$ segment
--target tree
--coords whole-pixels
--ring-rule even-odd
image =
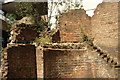
[[[62,0],[56,1],[52,0],[48,2],[49,6],[48,15],[49,19],[48,20],[48,26],[50,27],[55,24],[57,25],[59,22],[58,21],[61,14],[66,12],[72,9],[79,9],[83,8],[82,1],[83,0]],[[55,22],[54,23],[52,19],[54,19]],[[56,20],[55,21],[55,19],[56,19]]]
[[[45,21],[40,18],[41,15],[46,13],[47,15],[47,6],[45,2],[19,2],[16,6],[15,4],[16,11],[17,12],[13,14],[7,13],[6,15],[7,19],[6,20],[8,24],[9,27],[12,27],[10,26],[16,22],[16,18],[18,18],[15,16],[18,16],[22,18],[28,16],[26,17],[31,17],[32,19],[33,20],[34,20],[36,26],[37,24],[37,27],[34,27],[39,31],[41,31],[45,29],[45,27],[47,24]]]

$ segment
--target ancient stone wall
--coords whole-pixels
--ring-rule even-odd
[[[64,42],[82,42],[82,38],[83,34],[87,33],[85,34],[87,35],[91,32],[91,28],[90,23],[91,25],[90,21],[90,17],[87,16],[84,10],[70,10],[69,12],[65,13],[62,14],[59,20],[60,31],[59,29],[60,33],[60,38],[61,40],[59,41]]]
[[[33,45],[16,45],[9,47],[6,49],[8,63],[9,67],[8,65],[8,79],[17,78],[23,79],[28,78],[33,79],[37,78],[36,63],[36,53],[35,46]]]

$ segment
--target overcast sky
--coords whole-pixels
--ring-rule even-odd
[[[103,0],[83,0],[83,6],[85,11],[86,9],[86,14],[89,14],[87,15],[92,17],[94,15],[94,11],[97,7],[98,5],[99,4],[103,2]],[[94,9],[94,10],[90,10],[93,9]]]

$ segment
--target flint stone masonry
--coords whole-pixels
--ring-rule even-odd
[[[103,3],[99,5],[95,11],[95,13],[94,15],[91,19],[92,32],[92,36],[94,39],[93,43],[107,53],[109,53],[117,62],[118,56],[118,22],[119,24],[118,17],[119,19],[118,13],[119,3],[117,2],[103,2]]]
[[[37,80],[34,78],[38,78],[37,77],[36,62],[36,53],[35,46],[33,45],[13,45],[15,46],[8,47],[6,50],[8,58],[8,65],[9,63],[8,72],[8,79],[17,78],[23,79],[27,78],[31,79],[33,78],[35,79],[33,80]]]
[[[60,41],[63,42],[82,42],[82,37],[85,32],[88,36],[91,31],[91,26],[89,25],[91,25],[90,21],[90,17],[87,16],[84,10],[70,10],[69,12],[65,13],[62,14],[59,20],[59,24],[60,28],[59,26],[60,31],[59,29],[60,35]]]
[[[72,78],[117,78],[117,71],[116,71],[107,64],[100,56],[99,58],[96,52],[87,51],[83,49],[76,50],[74,49],[70,50],[69,48],[69,50],[65,49],[46,49],[42,52],[44,52],[44,78],[65,78],[63,79]]]

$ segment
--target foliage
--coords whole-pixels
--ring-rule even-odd
[[[16,15],[15,14],[7,13],[6,16],[6,20],[8,29],[10,29],[12,25],[16,22]]]
[[[89,41],[88,36],[84,35],[83,36],[83,41]]]
[[[82,5],[82,0],[74,0],[74,1],[73,0],[59,0],[59,1],[54,1],[54,0],[51,0],[50,2],[47,3],[49,4],[49,14],[48,17],[49,17],[49,20],[48,20],[48,26],[50,26],[56,24],[57,25],[59,22],[58,21],[60,16],[61,16],[61,14],[66,12],[72,9],[82,9],[83,8],[83,5]],[[56,19],[56,21],[54,20],[53,22],[52,19],[54,18],[54,19]],[[54,16],[54,15],[56,15]],[[74,2],[75,1],[75,2]]]
[[[41,37],[35,38],[37,39],[33,42],[35,42],[39,45],[40,44],[47,44],[52,42],[52,39],[51,38],[56,31],[56,29],[51,29],[53,30],[47,31],[45,29],[45,31],[41,33]]]
[[[41,19],[40,18],[41,13],[40,13],[39,9],[41,8],[39,7],[42,7],[43,11],[40,11],[43,13],[45,13],[47,9],[47,6],[42,4],[45,4],[43,3],[45,2],[42,3],[38,2],[40,3],[36,2],[21,2],[17,5],[16,6],[17,10],[16,8],[16,14],[22,17],[28,16],[32,16],[34,21],[35,21],[36,25],[38,25],[40,27],[44,27],[46,25],[44,21]],[[44,6],[40,6],[42,5]]]
[[[51,42],[51,39],[47,36],[45,37],[36,38],[35,42],[38,44],[47,44]]]
[[[35,16],[36,15],[37,17],[38,13],[37,10],[33,8],[33,7],[32,3],[28,2],[21,2],[17,5],[15,5],[16,9],[16,11],[17,15],[22,16],[22,17],[31,15]],[[33,14],[34,11],[35,14]]]
[[[40,31],[44,30],[46,28],[44,28],[47,24],[45,21],[40,18],[40,16],[42,13],[46,13],[47,11],[47,6],[43,4],[45,3],[43,2],[20,2],[15,5],[16,12],[14,14],[8,13],[6,15],[7,20],[6,18],[6,20],[8,24],[8,27],[11,27],[12,24],[16,22],[17,17],[21,17],[22,18],[27,16],[28,17],[32,17],[33,21],[34,19],[35,25],[37,25],[37,28],[36,29]],[[40,9],[41,6],[42,9]]]

